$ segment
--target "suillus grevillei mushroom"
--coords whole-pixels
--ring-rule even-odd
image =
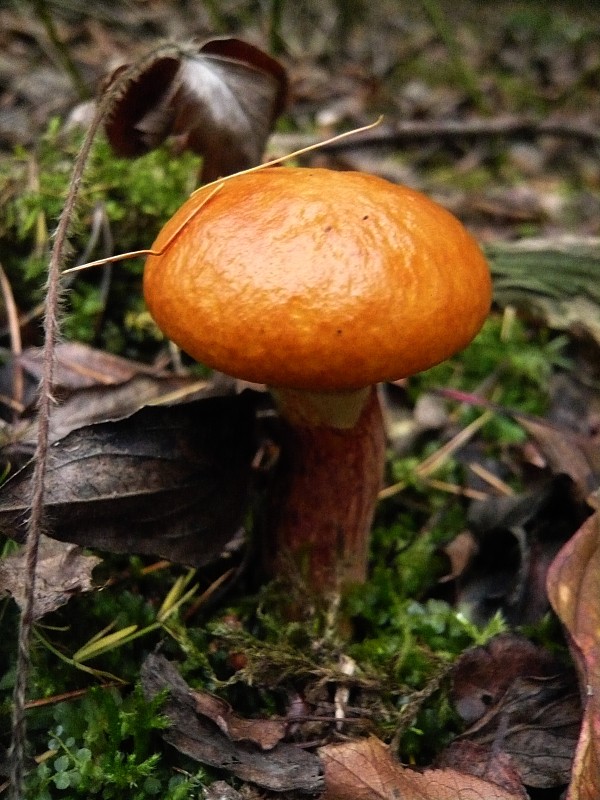
[[[468,344],[479,330],[491,306],[491,281],[486,261],[476,241],[453,215],[421,193],[368,174],[315,168],[270,167],[237,175],[195,192],[159,233],[152,249],[163,254],[148,257],[144,274],[144,294],[151,314],[166,335],[196,360],[231,376],[270,386],[282,421],[282,448],[268,513],[267,551],[272,571],[278,574],[291,559],[310,587],[323,594],[366,578],[370,529],[384,470],[385,433],[375,385],[417,373],[441,362]]]

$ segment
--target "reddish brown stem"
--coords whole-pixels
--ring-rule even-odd
[[[275,481],[270,528],[272,548],[268,558],[276,575],[284,574],[290,563],[297,569],[310,588],[322,595],[336,590],[350,583],[365,582],[367,571],[369,540],[374,511],[382,481],[385,453],[385,438],[382,415],[377,395],[374,387],[369,392],[355,427],[342,429],[322,424],[317,425],[301,424],[284,419],[282,453]]]

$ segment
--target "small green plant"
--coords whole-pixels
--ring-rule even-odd
[[[552,374],[560,369],[569,369],[570,363],[564,352],[569,341],[564,335],[552,336],[548,330],[528,328],[518,319],[511,319],[508,326],[502,317],[492,315],[488,319],[479,334],[461,354],[411,379],[410,390],[415,397],[423,391],[442,388],[450,388],[482,394],[509,412],[514,411],[537,415],[543,415],[548,408],[549,398],[548,387]],[[483,437],[498,446],[523,442],[526,438],[522,427],[508,415],[496,414],[483,427]],[[465,407],[461,413],[461,421],[465,426],[481,413],[476,407]]]
[[[497,392],[494,396],[495,403],[528,413],[541,414],[546,410],[548,398],[548,382],[553,372],[558,368],[569,368],[569,362],[564,353],[568,340],[563,336],[552,336],[546,329],[528,329],[519,319],[513,319],[507,326],[501,316],[493,315],[488,318],[479,334],[461,354],[425,372],[411,380],[411,389],[415,394],[436,387],[450,387],[475,392],[483,381],[489,381],[491,375],[496,378]]]
[[[178,800],[192,796],[192,790],[205,784],[206,775],[200,770],[193,778],[175,774],[164,762],[156,747],[155,733],[165,728],[166,721],[159,711],[164,698],[157,696],[149,702],[138,688],[123,698],[115,689],[94,688],[81,701],[61,703],[54,708],[54,724],[43,760],[30,776],[29,785],[30,796],[43,800],[59,798],[98,797],[106,799],[126,797],[131,800],[147,800],[156,797]]]

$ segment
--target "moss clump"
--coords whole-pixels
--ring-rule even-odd
[[[105,139],[99,136],[86,170],[84,183],[79,198],[77,223],[71,240],[72,262],[94,259],[150,247],[158,231],[195,187],[199,159],[188,153],[175,155],[166,147],[156,150],[141,158],[129,161],[115,157]],[[63,131],[58,120],[53,120],[32,154],[18,147],[12,158],[0,160],[0,259],[6,272],[19,308],[24,313],[30,311],[42,300],[52,231],[60,214],[68,188],[74,159],[82,138],[81,131]],[[112,351],[134,356],[154,348],[158,333],[139,322],[145,312],[140,290],[143,259],[137,258],[116,264],[109,279],[103,269],[91,270],[72,279],[70,292],[65,299],[66,315],[63,330],[66,337],[88,342]]]

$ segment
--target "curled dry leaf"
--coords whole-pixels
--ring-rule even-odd
[[[488,753],[503,753],[509,756],[523,783],[528,786],[547,789],[567,785],[581,721],[581,711],[575,676],[571,673],[561,673],[551,677],[518,677],[514,679],[500,700],[492,706],[485,716],[461,736],[487,748]]]
[[[537,443],[555,474],[563,473],[571,478],[582,497],[586,497],[600,485],[600,446],[592,439],[544,421],[515,414],[515,418]]]
[[[456,709],[466,723],[471,724],[482,718],[494,706],[499,702],[513,681],[520,677],[551,677],[561,671],[561,665],[551,653],[543,648],[518,635],[508,633],[497,635],[484,646],[474,647],[464,652],[455,664],[452,677],[452,699]]]
[[[472,502],[469,513],[469,526],[476,538],[478,550],[459,580],[457,602],[470,618],[484,624],[499,609],[512,625],[537,622],[548,610],[545,583],[548,566],[565,541],[575,532],[590,513],[590,508],[581,498],[572,480],[564,474],[559,474],[527,495],[490,497],[486,500]]]
[[[75,545],[56,541],[42,535],[40,540],[36,574],[33,618],[38,619],[67,603],[72,596],[79,593],[89,591],[93,588],[91,578],[92,571],[101,561],[98,557],[83,554],[80,548]],[[23,553],[20,552],[0,560],[0,594],[10,593],[21,609],[23,607],[27,569]]]
[[[287,86],[286,71],[280,63],[256,47],[236,38],[213,39],[194,49],[163,48],[131,82],[125,92],[116,102],[106,126],[108,138],[117,156],[136,157],[157,147],[170,135],[179,136],[184,146],[203,156],[202,181],[207,182],[259,163],[268,137],[277,117],[283,108]],[[124,66],[111,76],[111,80],[128,67]]]
[[[575,675],[547,651],[516,635],[504,634],[494,638],[486,646],[470,649],[458,661],[454,671],[452,696],[458,712],[467,723],[474,723],[457,741],[478,745],[490,765],[498,756],[506,757],[525,785],[548,789],[563,786],[568,782],[581,721],[581,710]]]
[[[203,565],[218,557],[241,524],[247,503],[252,457],[255,451],[253,394],[247,393],[238,396],[210,398],[174,406],[147,407],[122,420],[84,427],[71,433],[52,446],[46,482],[45,510],[52,523],[54,538],[112,552],[152,554],[194,566]],[[23,541],[29,505],[30,485],[33,466],[30,462],[0,488],[0,528],[5,535]]]
[[[469,565],[476,556],[478,552],[478,546],[475,536],[469,531],[463,531],[456,536],[446,545],[441,550],[448,560],[448,572],[440,578],[440,583],[447,583],[455,580],[465,573]]]
[[[235,713],[227,703],[219,698],[207,693],[193,691],[192,695],[195,701],[197,713],[202,715],[213,721],[222,732],[232,741],[247,741],[256,744],[263,750],[269,750],[276,746],[285,736],[287,731],[287,720],[275,718],[265,719],[250,719],[242,717]]]
[[[323,787],[322,769],[318,757],[291,744],[279,743],[266,753],[252,742],[233,742],[211,721],[197,715],[197,700],[173,664],[160,655],[149,655],[142,666],[141,675],[143,690],[148,698],[168,688],[169,695],[162,710],[170,725],[163,733],[163,738],[180,752],[196,761],[227,771],[241,779],[274,791],[296,791],[318,793]]]
[[[204,796],[205,800],[244,800],[244,796],[224,781],[216,781],[204,790]]]
[[[140,374],[125,383],[114,386],[92,386],[76,390],[54,408],[50,419],[49,440],[54,444],[76,430],[100,423],[117,421],[128,417],[146,405],[159,402],[161,397],[184,391],[186,386],[197,388],[198,383],[188,378],[180,378],[175,376],[161,377]],[[37,420],[24,427],[17,425],[12,449],[9,455],[14,453],[33,455],[37,438]],[[210,397],[210,389],[206,388],[205,394]]]
[[[59,342],[56,347],[55,356],[55,367],[53,375],[53,390],[62,396],[76,390],[100,385],[111,386],[122,384],[139,375],[164,376],[168,373],[162,373],[144,363],[133,361],[79,342]],[[37,385],[41,379],[43,371],[43,347],[29,347],[18,358],[18,362]]]
[[[228,386],[218,386],[208,381],[199,381],[192,376],[179,376],[75,342],[57,343],[52,396],[61,401],[53,408],[50,420],[49,441],[55,443],[76,429],[102,422],[115,421],[129,416],[144,406],[176,393],[181,401],[185,396],[190,400],[226,393]],[[36,402],[42,372],[43,348],[31,347],[15,358],[7,360],[0,370],[0,386],[6,388],[15,363],[23,369],[25,379],[24,414],[9,428],[5,428],[6,440],[4,453],[15,471],[33,456],[38,436],[37,419],[30,414]]]
[[[450,769],[430,770],[421,773],[404,767],[395,760],[386,745],[375,737],[353,741],[339,745],[328,745],[318,750],[325,768],[325,791],[319,800],[420,800],[465,800],[473,798],[479,800],[523,800],[523,793],[510,791],[488,781]]]
[[[454,740],[436,760],[436,768],[454,769],[462,773],[466,773],[489,781],[500,786],[524,800],[529,800],[529,795],[525,789],[520,776],[508,754],[496,751],[466,740]]]
[[[584,716],[574,762],[567,800],[596,800],[600,795],[600,511],[596,513],[587,519],[580,529],[561,550],[549,570],[547,583],[549,597],[553,607],[568,631],[571,652],[578,667],[584,705]]]

